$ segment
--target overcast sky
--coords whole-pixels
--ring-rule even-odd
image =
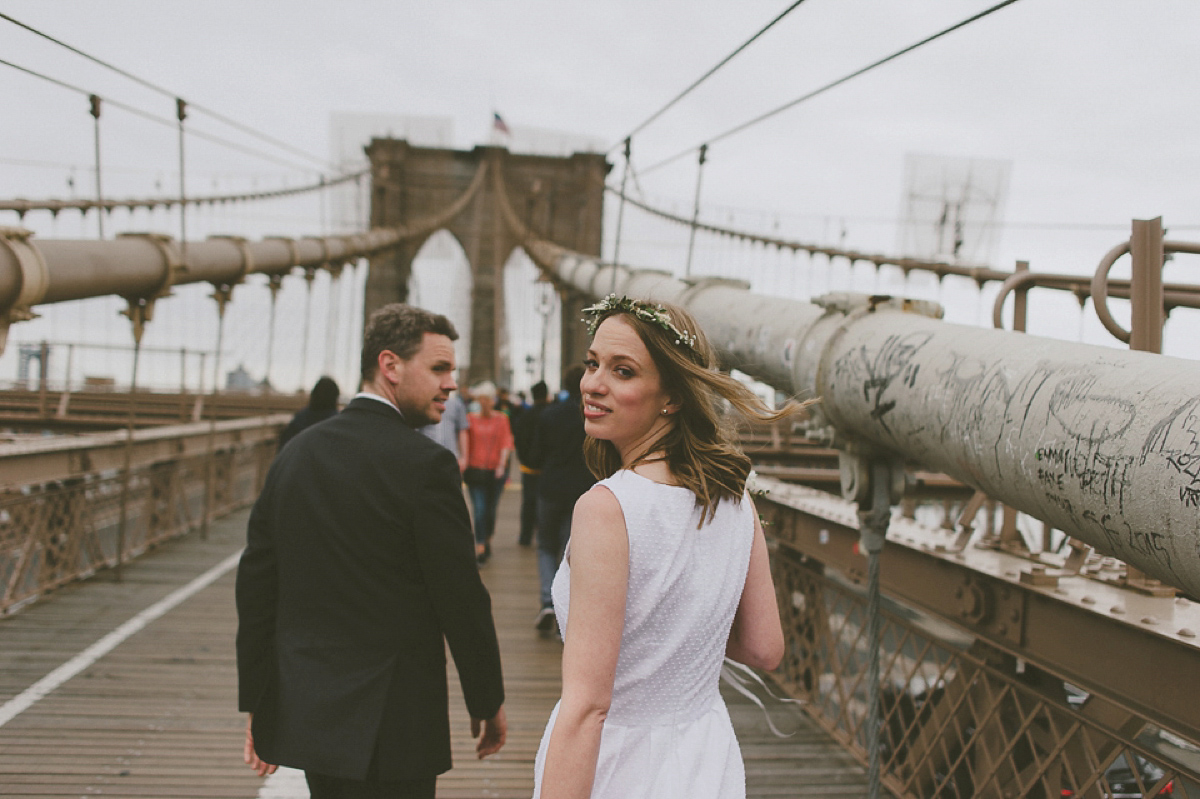
[[[1200,66],[1197,58],[1200,6],[1195,0],[1023,0],[753,128],[711,146],[703,180],[704,216],[808,239],[833,238],[857,248],[895,252],[903,206],[905,157],[917,153],[1009,163],[1009,190],[991,263],[1003,269],[1022,257],[1040,271],[1091,272],[1104,251],[1127,236],[1130,219],[1161,216],[1175,238],[1200,239]],[[451,118],[457,147],[486,142],[495,110],[511,125],[560,130],[614,144],[789,4],[779,1],[593,2],[326,0],[171,0],[0,0],[1,11],[200,104],[319,156],[329,154],[329,117],[335,111]],[[633,167],[642,170],[994,4],[975,0],[808,0],[689,97],[633,139]],[[85,98],[0,66],[0,196],[65,196],[72,163],[78,194],[91,193],[92,125]],[[113,195],[145,195],[175,190],[175,131],[108,108],[103,117],[104,158]],[[170,119],[174,103],[0,20],[0,57]],[[196,141],[188,144],[193,191],[242,185],[252,174],[259,185],[307,179],[300,170]],[[638,177],[638,189],[657,203],[689,211],[697,177],[694,154]],[[623,253],[649,266],[677,266],[684,238],[632,220]],[[194,114],[188,123],[303,166],[305,160]],[[53,227],[29,217],[40,235],[78,236],[83,229],[60,219]],[[614,179],[622,160],[613,153]]]

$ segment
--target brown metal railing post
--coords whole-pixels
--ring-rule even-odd
[[[1016,510],[1007,505],[1001,504],[1002,518],[1000,537],[1000,544],[1010,546],[1021,540],[1017,528],[1017,514]],[[1027,331],[1028,293],[1028,285],[1013,291],[1013,330],[1023,332]],[[1029,273],[1029,261],[1018,260],[1015,265],[1015,274]]]
[[[1164,255],[1162,217],[1149,220],[1133,220],[1130,244],[1132,264],[1131,297],[1132,313],[1129,345],[1131,349],[1157,353],[1162,353],[1162,330],[1165,319],[1163,282],[1162,278]]]
[[[47,415],[48,368],[49,346],[47,341],[43,340],[40,345],[39,358],[39,402],[38,407],[39,418],[45,419]]]
[[[1149,220],[1133,220],[1130,242],[1130,253],[1132,264],[1131,287],[1131,319],[1129,344],[1130,349],[1162,354],[1162,335],[1165,318],[1163,281],[1162,277],[1164,256],[1162,217]],[[1133,587],[1149,588],[1158,585],[1157,581],[1150,581],[1144,572],[1126,563],[1126,582]]]
[[[1028,287],[1024,287],[1014,291],[1013,320],[1013,330],[1023,332],[1027,330]],[[1029,272],[1029,261],[1020,260],[1016,262],[1015,273]]]

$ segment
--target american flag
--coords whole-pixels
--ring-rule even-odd
[[[494,112],[493,117],[493,129],[507,135],[511,134],[510,129],[498,113]]]

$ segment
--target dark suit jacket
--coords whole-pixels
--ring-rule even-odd
[[[454,455],[406,425],[394,408],[370,398],[357,398],[339,415],[302,432],[276,457],[250,518],[247,545],[237,574],[239,710],[252,713],[256,750],[263,760],[336,777],[365,779],[374,756],[373,779],[411,779],[433,776],[451,768],[445,650],[447,641],[458,670],[469,713],[476,718],[492,718],[504,702],[499,653],[488,594],[477,571],[470,525]]]
[[[336,415],[337,409],[317,410],[307,406],[296,413],[280,434],[277,449],[281,450],[291,439],[310,426]]]
[[[573,503],[597,481],[586,465],[582,449],[586,438],[580,394],[570,394],[567,399],[550,404],[537,419],[533,445],[533,449],[540,460],[542,472],[538,482],[539,498],[554,502]]]

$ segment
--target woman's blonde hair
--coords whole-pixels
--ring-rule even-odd
[[[745,419],[769,423],[794,415],[809,404],[789,400],[781,409],[773,410],[747,387],[719,369],[714,350],[690,313],[678,306],[612,297],[589,310],[593,332],[603,320],[617,315],[634,330],[648,350],[658,370],[663,389],[679,406],[672,426],[627,468],[631,468],[653,453],[662,452],[675,479],[695,494],[698,505],[702,505],[701,524],[712,518],[721,499],[741,500],[751,468],[750,459],[741,451],[733,424],[720,402],[725,401]],[[601,480],[623,468],[622,458],[612,442],[587,437],[583,448],[589,469]]]

